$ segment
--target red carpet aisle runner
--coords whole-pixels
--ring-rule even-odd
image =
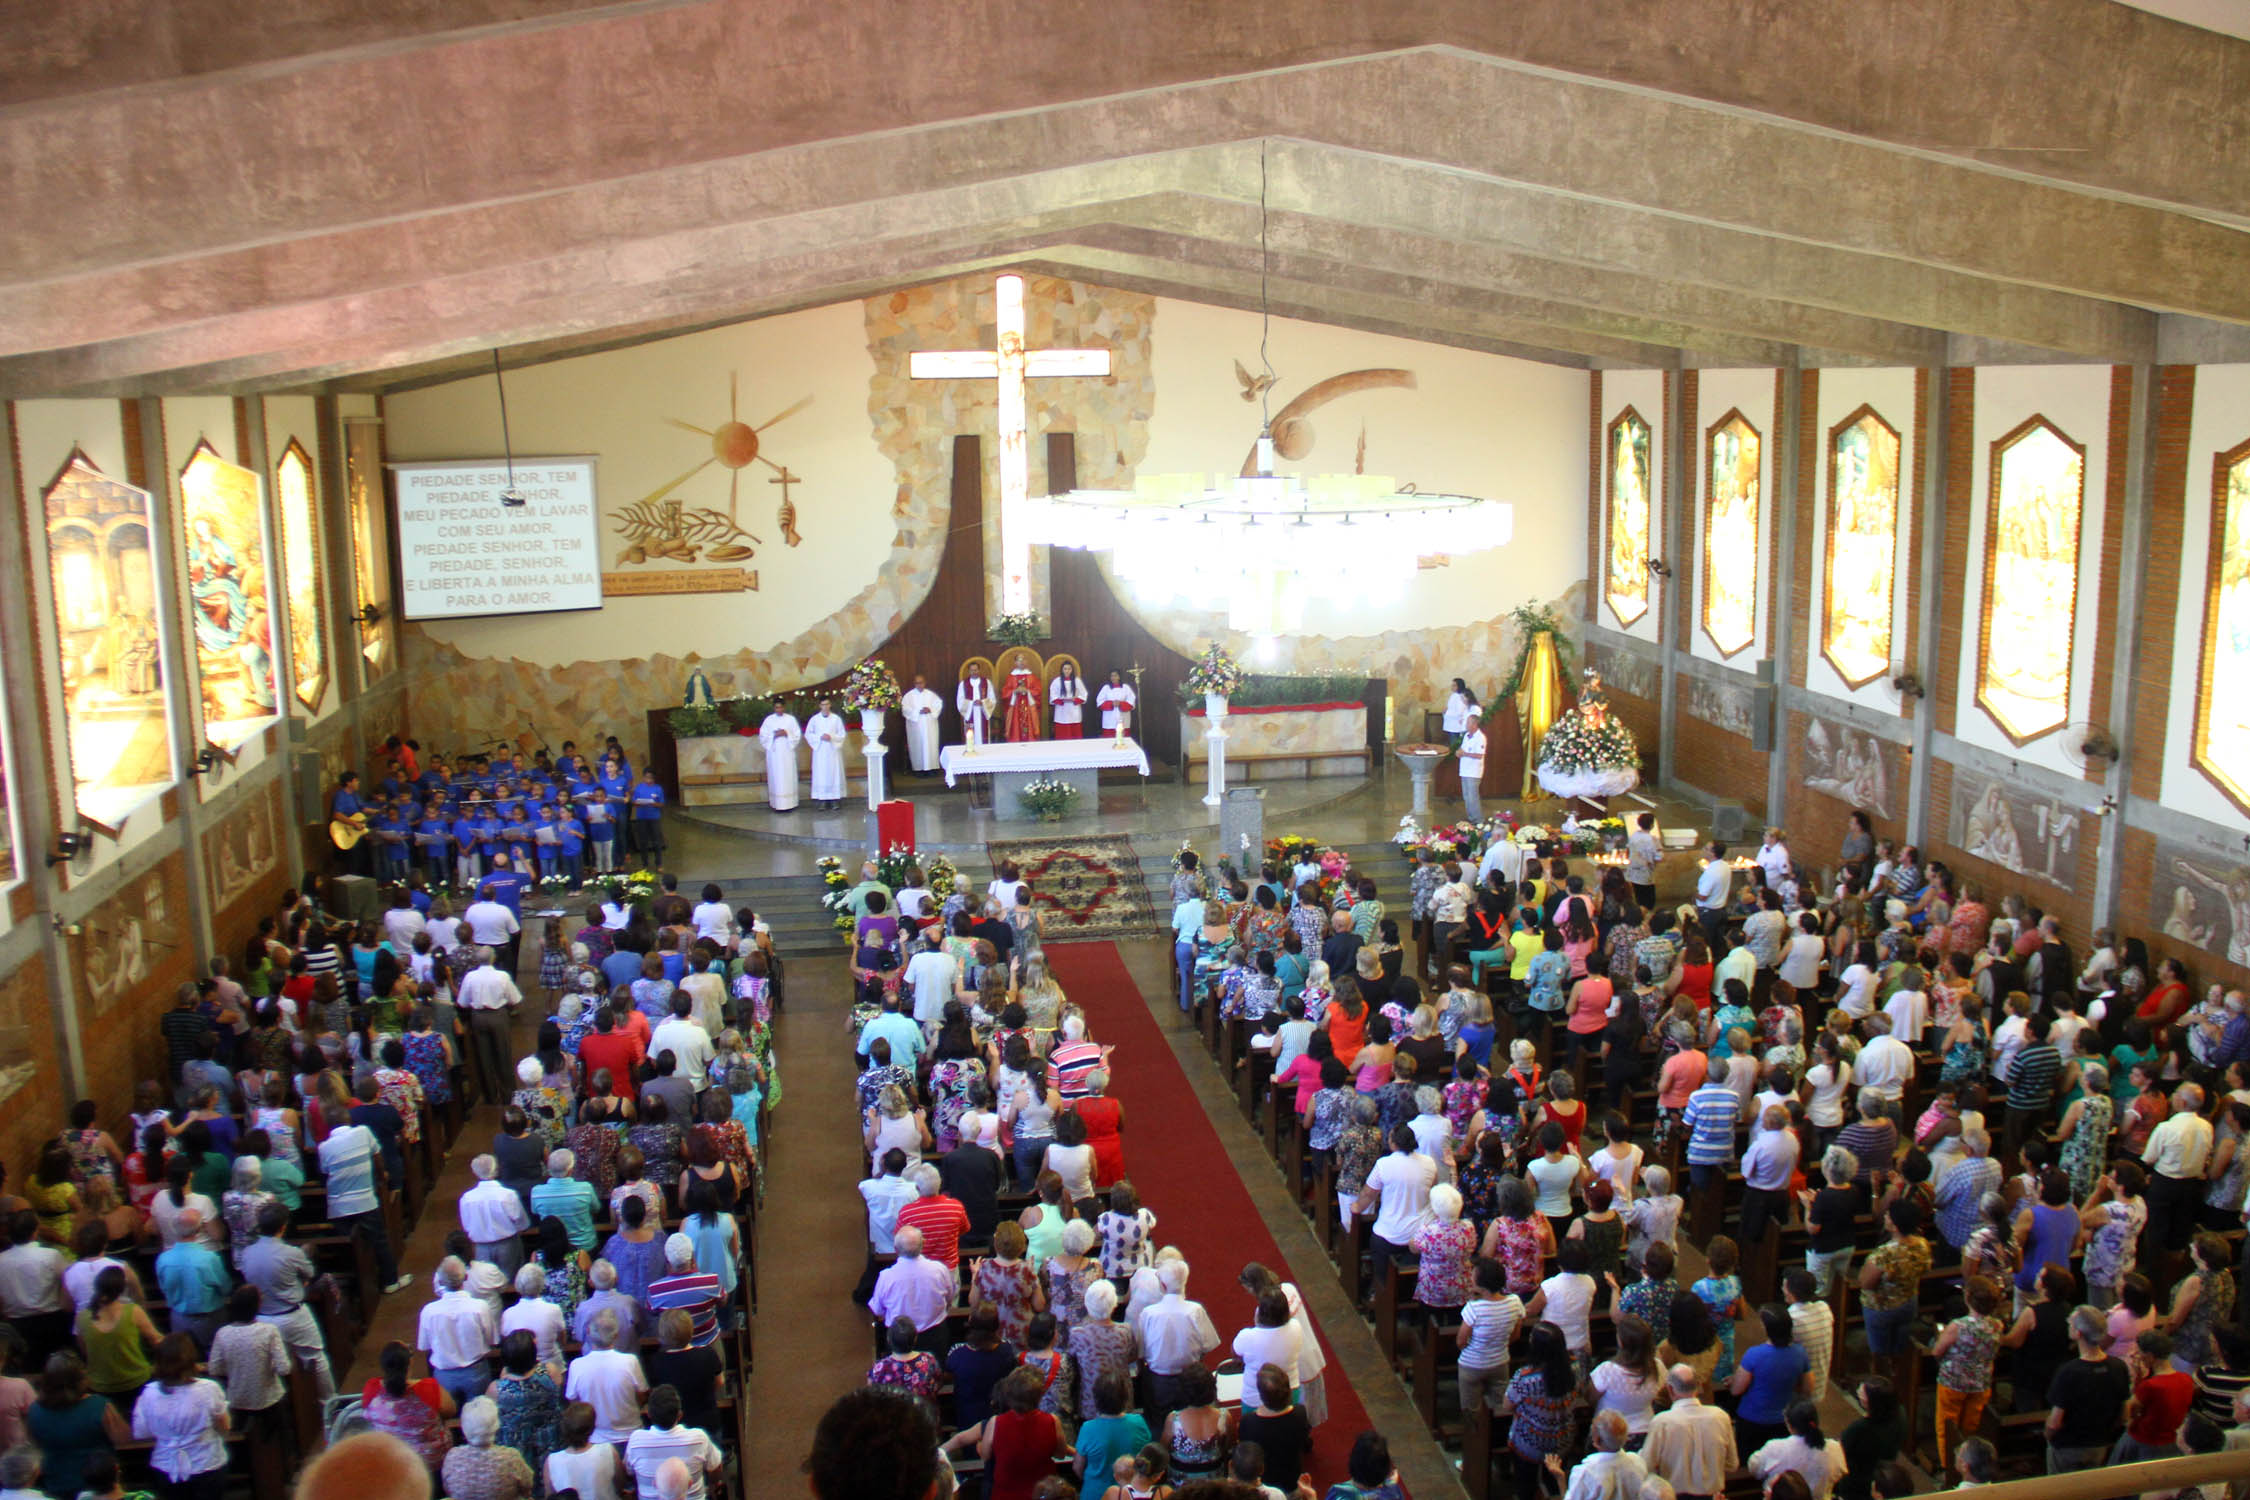
[[[1123,1103],[1126,1172],[1144,1205],[1157,1215],[1156,1243],[1177,1246],[1191,1266],[1188,1296],[1204,1304],[1221,1339],[1219,1357],[1231,1357],[1234,1334],[1254,1321],[1254,1303],[1236,1280],[1244,1264],[1259,1261],[1289,1279],[1288,1267],[1113,943],[1089,942],[1049,945],[1050,966],[1069,1000],[1084,1008],[1096,1040],[1116,1046],[1109,1095]],[[1316,1432],[1312,1470],[1319,1490],[1347,1478],[1346,1464],[1352,1440],[1371,1424],[1321,1329],[1329,1418]],[[1268,1474],[1266,1481],[1287,1492],[1297,1476]],[[1312,1274],[1333,1275],[1325,1263]]]

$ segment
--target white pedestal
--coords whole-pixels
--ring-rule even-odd
[[[872,813],[886,797],[885,776],[884,772],[887,747],[879,740],[870,739],[863,744],[867,770],[867,806]]]
[[[1427,819],[1431,811],[1431,791],[1435,769],[1443,759],[1443,755],[1424,751],[1395,751],[1398,759],[1406,766],[1410,776],[1412,795],[1412,814],[1418,819]]]
[[[1202,801],[1207,807],[1218,808],[1223,804],[1226,786],[1225,750],[1226,736],[1222,719],[1213,718],[1205,735],[1207,762],[1207,792]]]

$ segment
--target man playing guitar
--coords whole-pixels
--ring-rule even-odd
[[[347,771],[340,777],[331,801],[330,837],[339,852],[339,863],[347,874],[373,875],[373,850],[365,842],[369,819],[357,789],[359,778],[357,772]]]

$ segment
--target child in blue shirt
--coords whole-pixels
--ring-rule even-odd
[[[558,838],[558,863],[560,873],[567,878],[572,889],[576,889],[583,883],[583,856],[585,829],[575,810],[566,806],[560,810],[560,815],[556,822]]]
[[[661,817],[666,795],[652,768],[643,768],[640,781],[632,788],[632,848],[642,856],[644,868],[652,871],[658,868],[664,848]]]
[[[504,816],[504,845],[515,868],[527,872],[534,868],[533,853],[534,846],[533,827],[527,819],[522,804],[518,802],[510,805]]]
[[[615,809],[606,790],[596,785],[584,805],[584,821],[586,836],[592,848],[593,868],[598,873],[609,873],[617,868],[614,852]]]
[[[555,807],[549,804],[542,806],[532,834],[539,875],[542,880],[553,878],[559,871],[560,838]]]

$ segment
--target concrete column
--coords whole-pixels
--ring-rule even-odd
[[[2117,605],[2107,625],[2112,650],[2110,710],[2106,727],[2120,751],[2103,776],[2098,856],[2090,909],[2094,925],[2115,925],[2119,916],[2126,802],[2135,747],[2134,677],[2146,625],[2142,618],[2146,587],[2157,441],[2157,366],[2146,363],[2133,365],[2124,479],[2125,485]]]
[[[1662,783],[1677,785],[1675,717],[1678,707],[1676,668],[1680,651],[1677,589],[1693,588],[1694,572],[1687,539],[1691,532],[1682,513],[1682,467],[1689,449],[1683,438],[1684,403],[1682,371],[1673,370],[1664,403],[1664,482],[1660,499],[1663,521],[1660,557],[1672,570],[1657,589],[1662,602],[1658,615],[1659,643],[1658,663],[1660,692],[1659,755]]]
[[[1780,371],[1780,427],[1773,471],[1776,482],[1773,537],[1775,560],[1771,575],[1771,629],[1768,654],[1774,665],[1773,750],[1769,756],[1766,798],[1768,825],[1785,826],[1788,783],[1788,737],[1787,692],[1792,677],[1791,660],[1798,648],[1792,606],[1796,567],[1795,540],[1799,525],[1799,434],[1803,392],[1800,367],[1794,362]]]
[[[1949,362],[1941,360],[1928,367],[1924,417],[1923,487],[1917,498],[1917,652],[1903,670],[1919,679],[1924,691],[1915,701],[1912,718],[1910,779],[1905,816],[1907,840],[1919,846],[1927,841],[1930,768],[1936,729],[1936,679],[1940,666],[1937,646],[1940,618],[1946,593],[1943,570],[1947,500],[1947,455],[1952,438],[1948,421]]]

